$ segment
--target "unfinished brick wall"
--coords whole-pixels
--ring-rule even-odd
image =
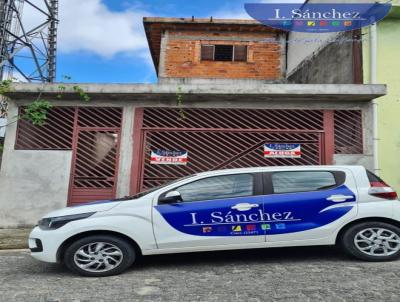
[[[212,78],[244,79],[273,80],[280,80],[283,76],[283,66],[285,57],[282,53],[286,50],[280,34],[270,33],[215,32],[213,33],[201,31],[167,31],[163,37],[161,59],[159,71],[159,76],[163,77]],[[220,44],[239,45],[247,45],[248,49],[248,58],[247,62],[235,62],[201,61],[201,44],[222,45]]]

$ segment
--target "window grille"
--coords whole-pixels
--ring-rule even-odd
[[[72,149],[72,142],[74,126],[74,122],[75,108],[71,107],[54,107],[48,112],[46,123],[42,126],[37,126],[28,121],[21,119],[18,122],[18,126],[15,149],[22,150],[68,150]],[[24,115],[24,108],[20,108],[20,115]]]
[[[77,120],[77,126],[81,128],[95,127],[106,128],[120,128],[122,117],[122,108],[110,107],[53,107],[48,113],[46,123],[42,126],[37,126],[28,121],[21,119],[18,121],[18,125],[15,149],[20,150],[71,150],[74,132],[75,117]],[[24,115],[24,106],[20,110],[20,115]]]
[[[336,110],[334,116],[335,140],[335,154],[363,154],[363,139],[362,114],[361,110]]]

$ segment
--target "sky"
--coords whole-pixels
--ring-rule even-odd
[[[142,18],[146,16],[173,17],[189,17],[194,16],[198,18],[204,17],[225,18],[249,18],[244,9],[244,2],[261,2],[262,0],[247,1],[243,0],[178,0],[165,1],[161,0],[69,0],[59,0],[59,13],[57,63],[57,81],[116,83],[153,83],[157,81],[156,75],[148,47],[143,27]],[[32,26],[40,22],[39,17],[29,6],[25,5],[23,16],[26,26]],[[44,0],[32,0],[39,5]],[[71,80],[65,80],[65,76],[71,77]]]
[[[306,0],[152,0],[59,0],[59,14],[57,56],[57,81],[61,82],[100,83],[153,83],[157,81],[156,74],[149,51],[142,20],[144,16],[170,17],[223,18],[251,19],[244,9],[244,3],[267,2],[291,2],[302,3]],[[38,14],[25,2],[22,21],[26,28],[35,28],[44,18]],[[23,57],[27,53],[22,51],[16,59],[19,64],[29,70],[29,60]],[[44,0],[31,0],[31,2],[40,7],[44,6]],[[14,73],[14,78],[21,79],[21,75]],[[358,1],[374,1],[372,0],[354,0]]]

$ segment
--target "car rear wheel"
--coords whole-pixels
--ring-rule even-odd
[[[95,235],[80,239],[70,245],[66,250],[64,256],[64,263],[70,270],[81,275],[93,277],[100,277],[120,274],[132,265],[136,257],[134,248],[129,243],[122,239],[115,236],[105,235]]]
[[[400,257],[400,228],[391,224],[380,222],[364,222],[353,226],[346,230],[342,237],[342,245],[346,252],[359,259],[370,261],[390,261]]]

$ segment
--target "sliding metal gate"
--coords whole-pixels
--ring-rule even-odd
[[[159,108],[155,109],[137,109],[136,116],[135,135],[136,147],[133,165],[132,192],[142,191],[175,179],[198,172],[230,168],[235,168],[286,165],[318,165],[326,163],[325,152],[324,112],[319,110],[263,110],[217,109],[186,109],[182,112],[176,109]],[[151,150],[184,150],[189,152],[189,162],[186,166],[164,165],[151,165],[150,160],[150,154]],[[302,147],[302,158],[263,158],[263,146],[267,143],[300,143]]]

